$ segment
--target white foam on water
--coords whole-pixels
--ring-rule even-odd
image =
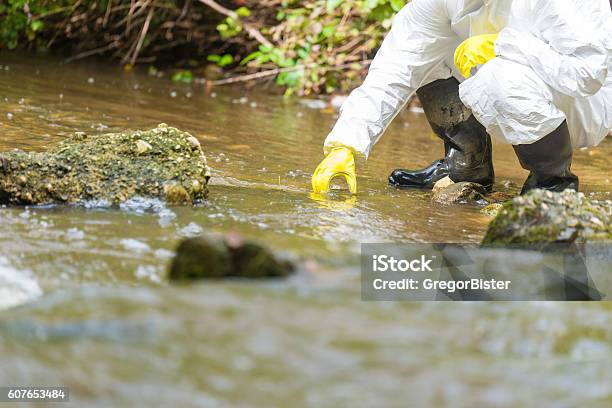
[[[123,247],[127,250],[142,254],[143,253],[149,252],[151,249],[149,245],[141,241],[134,239],[130,238],[126,238],[128,239],[121,239],[120,242]]]
[[[149,213],[156,214],[159,218],[159,223],[161,227],[165,228],[171,225],[173,221],[177,216],[174,212],[167,207],[165,202],[159,199],[154,198],[134,197],[120,204],[119,206],[121,210],[139,215],[143,215]]]
[[[11,308],[32,300],[42,295],[42,291],[35,278],[29,271],[17,270],[11,266],[6,258],[0,256],[0,310]]]
[[[194,222],[191,222],[186,226],[180,229],[179,233],[181,236],[189,238],[198,236],[203,234],[204,230],[200,225]]]
[[[162,280],[160,271],[158,269],[160,268],[150,265],[139,265],[136,270],[135,273],[136,278],[140,280],[149,280],[155,283],[161,283]]]

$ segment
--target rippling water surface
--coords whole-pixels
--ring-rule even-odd
[[[151,128],[162,122],[190,132],[200,140],[213,170],[210,200],[199,208],[169,207],[158,201],[134,200],[115,210],[91,204],[88,208],[0,208],[0,310],[0,385],[64,385],[70,387],[73,406],[443,406],[610,406],[612,402],[612,308],[607,304],[516,303],[452,304],[369,303],[360,301],[358,262],[361,242],[479,242],[488,221],[477,206],[432,206],[428,192],[398,191],[387,187],[386,178],[393,168],[423,166],[442,153],[421,113],[401,113],[367,163],[359,162],[359,194],[355,200],[338,193],[328,200],[310,196],[310,174],[322,156],[322,142],[336,115],[333,109],[313,110],[296,100],[284,100],[261,89],[222,88],[207,93],[200,85],[178,85],[139,71],[126,73],[111,64],[60,64],[59,60],[0,53],[0,149],[44,150],[76,130],[95,134],[131,128]],[[206,283],[185,287],[167,286],[165,270],[179,240],[190,235],[235,230],[304,260],[301,272],[289,281],[270,283]],[[609,198],[612,140],[606,140],[599,148],[576,153],[574,171],[580,175],[585,193]],[[508,146],[496,144],[494,153],[498,181],[520,185],[526,175]]]

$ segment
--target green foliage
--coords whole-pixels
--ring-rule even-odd
[[[23,43],[35,43],[39,33],[44,31],[45,26],[44,19],[46,17],[69,12],[70,6],[76,3],[72,0],[3,0],[0,4],[0,48],[14,49]]]
[[[392,18],[405,4],[407,0],[270,0],[263,2],[255,0],[225,1],[223,5],[235,11],[229,16],[223,15],[199,2],[159,0],[144,1],[114,0],[109,10],[109,0],[0,0],[0,48],[14,49],[18,47],[43,48],[50,44],[56,47],[67,44],[73,53],[89,55],[90,50],[102,49],[107,55],[121,58],[123,63],[139,62],[137,53],[145,54],[149,62],[163,52],[169,61],[175,61],[173,47],[189,46],[188,60],[205,59],[228,71],[251,72],[271,70],[279,71],[275,82],[287,90],[287,94],[297,93],[303,95],[347,90],[362,78],[368,68],[368,62],[374,55],[391,25]],[[146,16],[150,11],[153,16],[141,47],[137,46]],[[187,83],[193,79],[190,71],[179,71],[171,79]],[[185,53],[184,47],[180,52],[185,67]],[[128,15],[135,6],[135,18]],[[253,29],[262,34],[253,37]]]
[[[173,74],[171,78],[172,81],[176,82],[191,83],[193,80],[193,73],[189,70],[182,70]]]
[[[223,22],[217,25],[217,29],[223,39],[231,38],[237,35],[242,32],[242,27],[237,20],[231,17],[227,17]]]
[[[335,91],[339,89],[345,91],[361,78],[367,68],[367,61],[372,57],[391,25],[392,18],[406,4],[404,0],[282,0],[277,8],[276,21],[260,29],[274,39],[274,47],[260,46],[241,60],[241,64],[253,69],[279,69],[280,72],[276,79],[277,84],[287,88],[287,94],[296,93],[300,95]],[[244,35],[240,31],[231,35]]]
[[[232,55],[228,54],[220,55],[212,54],[207,57],[208,61],[216,63],[217,65],[221,67],[225,67],[230,65],[234,63],[234,58]]]

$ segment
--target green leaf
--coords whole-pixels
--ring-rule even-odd
[[[393,15],[393,11],[389,5],[383,5],[385,6],[381,6],[377,7],[370,12],[369,17],[372,18],[377,21],[382,22],[392,17]]]
[[[329,38],[334,35],[336,26],[334,25],[336,24],[332,24],[324,26],[321,32],[321,36],[324,38]]]
[[[244,58],[240,63],[242,65],[244,65],[251,61],[256,59],[260,57],[262,55],[261,51],[255,51]]]
[[[378,4],[378,0],[366,0],[365,3],[365,7],[370,10],[376,8]]]
[[[395,12],[399,12],[405,5],[405,0],[390,0],[390,3],[392,8]]]
[[[251,11],[246,7],[240,7],[234,12],[240,17],[248,17],[251,15]]]
[[[327,11],[328,13],[332,13],[339,5],[343,3],[344,0],[327,0]]]
[[[288,59],[282,59],[278,65],[283,68],[285,68],[292,67],[296,65],[296,61],[294,59],[290,58]]]
[[[296,71],[284,72],[278,75],[277,80],[276,79],[277,84],[286,86],[291,87],[297,87],[300,83],[304,76],[304,70],[298,70]]]
[[[299,49],[297,52],[298,55],[302,60],[306,60],[309,56],[310,55],[308,51],[304,49]]]
[[[183,70],[177,72],[172,75],[171,80],[175,82],[179,82],[190,83],[193,81],[193,75],[191,71],[187,70]]]
[[[35,20],[31,22],[30,26],[32,30],[32,31],[36,32],[40,30],[44,27],[44,23],[42,21],[38,20]]]
[[[224,67],[229,65],[233,63],[234,61],[234,60],[233,56],[229,54],[224,54],[226,55],[223,55],[218,63],[219,66]]]

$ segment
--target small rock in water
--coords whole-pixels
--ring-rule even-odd
[[[434,184],[432,191],[435,192],[442,189],[446,188],[455,183],[451,180],[449,176],[446,176]]]
[[[503,207],[503,204],[498,202],[494,202],[481,209],[480,212],[481,213],[491,218],[496,216]]]
[[[437,203],[442,204],[449,204],[473,202],[485,199],[486,189],[481,185],[476,183],[466,182],[452,183],[446,187],[439,189],[433,193],[432,200]]]
[[[294,270],[294,265],[289,261],[280,259],[263,246],[246,240],[236,234],[229,234],[222,238],[217,238],[201,236],[184,240],[179,246],[175,257],[170,266],[169,279],[173,281],[188,281],[202,279],[244,278],[255,279],[288,277]]]
[[[7,118],[8,120],[12,120],[14,117],[15,116],[11,113],[7,113]]]
[[[187,191],[183,186],[178,184],[172,183],[164,186],[165,200],[170,204],[180,205],[183,204],[189,204],[191,201],[191,197]]]

